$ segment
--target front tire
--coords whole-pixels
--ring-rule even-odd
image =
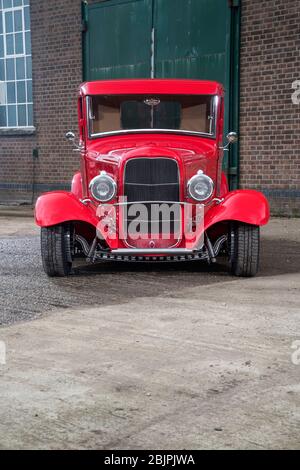
[[[72,267],[72,255],[71,244],[72,228],[70,224],[62,224],[50,227],[43,227],[41,230],[41,251],[43,267],[46,274],[50,277],[62,277],[70,274]]]
[[[233,223],[230,228],[229,239],[229,246],[230,268],[232,274],[239,277],[252,277],[256,275],[259,267],[260,243],[260,230],[258,226],[241,223]]]

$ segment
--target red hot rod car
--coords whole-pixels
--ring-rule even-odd
[[[229,191],[226,177],[222,169],[224,150],[238,138],[234,131],[227,136],[228,144],[223,147],[224,91],[220,83],[194,80],[155,80],[123,80],[88,82],[81,85],[78,102],[79,126],[79,141],[76,145],[74,133],[68,132],[66,136],[81,154],[81,169],[74,176],[70,192],[58,191],[44,194],[37,200],[35,212],[36,223],[41,227],[41,250],[44,270],[50,276],[64,276],[70,274],[75,257],[84,257],[89,263],[105,260],[161,262],[188,260],[214,262],[219,255],[227,256],[231,273],[237,276],[253,276],[258,272],[260,227],[269,221],[269,205],[263,194],[252,190]]]

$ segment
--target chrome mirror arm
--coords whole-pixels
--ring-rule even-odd
[[[229,149],[230,143],[228,143],[224,146],[219,147],[219,149],[225,151],[229,151]]]
[[[74,152],[79,152],[83,151],[84,147],[79,145],[72,149]]]

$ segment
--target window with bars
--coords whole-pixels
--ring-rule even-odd
[[[0,128],[29,128],[33,126],[32,74],[31,42],[30,29],[30,13],[29,0],[0,0]]]

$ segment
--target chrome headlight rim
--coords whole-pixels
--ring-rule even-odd
[[[94,199],[102,203],[108,202],[115,198],[115,197],[117,193],[117,184],[115,180],[109,175],[108,175],[106,171],[101,171],[100,174],[95,177],[90,181],[89,185],[89,189]],[[94,192],[95,184],[101,179],[105,181],[110,185],[111,185],[111,190],[106,198],[102,197],[100,198],[98,194]]]
[[[188,181],[187,188],[188,194],[190,198],[197,201],[198,202],[204,202],[211,198],[213,194],[214,190],[214,183],[212,179],[208,176],[201,170],[199,170],[196,175],[195,175]],[[205,198],[197,197],[193,191],[192,192],[193,185],[195,185],[197,181],[201,180],[199,179],[205,180],[208,184],[210,188],[210,192],[206,196]]]

